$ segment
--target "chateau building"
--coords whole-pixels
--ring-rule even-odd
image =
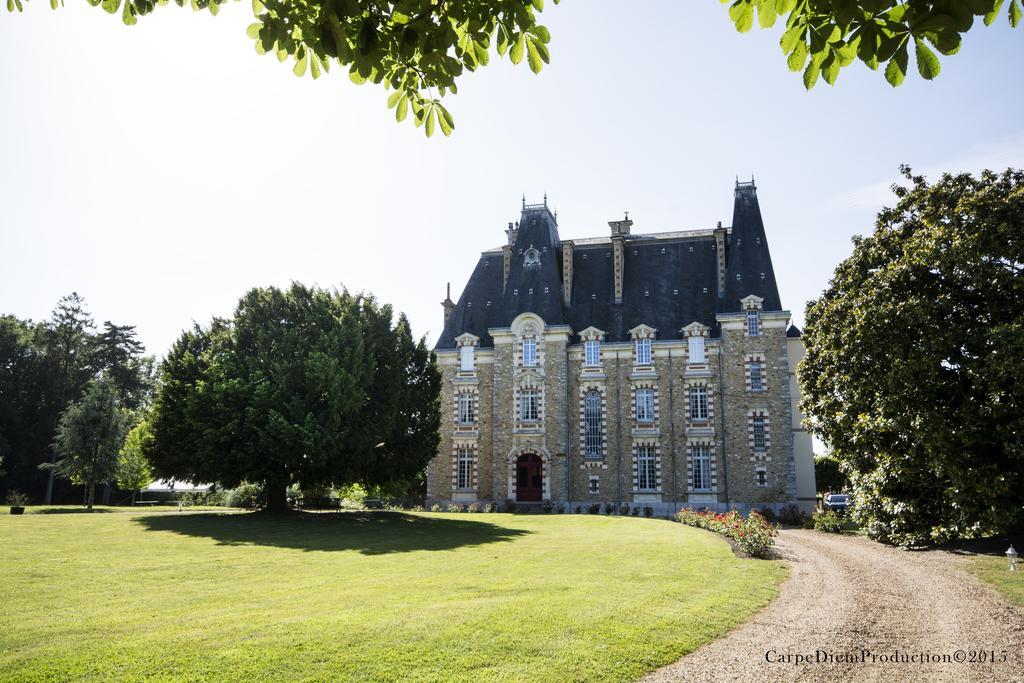
[[[562,501],[570,509],[605,502],[650,507],[658,514],[668,514],[685,505],[722,510],[799,505],[808,511],[814,504],[814,478],[810,435],[802,430],[794,368],[803,352],[800,334],[781,305],[754,183],[736,183],[732,227],[633,235],[631,219],[612,221],[608,236],[562,241],[556,218],[546,204],[523,205],[519,223],[509,223],[505,245],[483,252],[458,302],[444,300],[445,327],[435,347],[442,376],[442,419],[439,452],[428,468],[427,503],[518,502]]]

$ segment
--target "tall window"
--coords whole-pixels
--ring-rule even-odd
[[[585,365],[589,367],[596,367],[600,366],[600,343],[596,340],[589,340],[584,342],[585,354]]]
[[[651,349],[651,339],[647,338],[642,338],[635,341],[636,355],[636,361],[637,365],[650,365],[652,356]]]
[[[767,487],[767,474],[765,470],[761,469],[756,471],[756,480],[757,486],[763,487]]]
[[[654,390],[651,388],[641,388],[635,390],[636,414],[636,418],[638,422],[644,422],[649,423],[654,422]]]
[[[456,488],[463,489],[471,488],[472,484],[472,458],[469,449],[459,447],[456,451]]]
[[[701,363],[705,362],[705,347],[704,342],[705,340],[703,336],[692,335],[688,337],[688,343],[689,363]]]
[[[470,345],[463,345],[460,349],[460,370],[463,371],[470,372],[474,370],[474,347]]]
[[[750,390],[754,392],[760,392],[764,391],[764,373],[763,364],[760,362],[750,362],[749,366],[750,384]]]
[[[747,313],[747,328],[748,336],[760,336],[760,321],[759,312],[755,310],[749,310]]]
[[[520,403],[519,407],[520,413],[520,421],[525,422],[537,422],[539,419],[539,392],[535,389],[523,389],[520,394]]]
[[[710,490],[710,452],[708,446],[703,445],[691,446],[692,488],[695,490]]]
[[[602,410],[601,394],[597,391],[589,391],[586,395],[584,401],[584,447],[585,457],[592,458],[603,458]]]
[[[656,472],[656,460],[654,446],[637,446],[637,460],[638,490],[655,490],[657,487]]]
[[[474,397],[472,393],[465,392],[458,394],[458,422],[463,425],[476,423],[475,414]]]
[[[707,420],[709,416],[708,413],[708,392],[706,387],[700,386],[698,387],[691,387],[689,390],[690,412],[690,418],[693,420]]]
[[[755,451],[762,451],[766,450],[765,419],[763,416],[754,416],[752,419],[752,424],[753,446]]]
[[[532,338],[525,338],[522,343],[523,361],[523,365],[529,367],[536,366],[537,362],[537,351],[536,340]]]

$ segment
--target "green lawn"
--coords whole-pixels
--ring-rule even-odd
[[[1006,557],[980,556],[973,559],[970,568],[972,572],[984,581],[992,586],[1009,601],[1024,607],[1024,564],[1018,560],[1017,571],[1011,573],[1008,568],[1008,562]]]
[[[0,515],[0,677],[3,681],[174,679],[205,680],[628,680],[675,659],[742,622],[773,598],[786,571],[781,562],[736,559],[724,541],[709,533],[668,521],[583,515],[343,513],[273,519],[254,514],[137,510],[107,513]]]

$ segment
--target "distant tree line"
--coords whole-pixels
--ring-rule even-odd
[[[20,490],[36,502],[68,502],[80,495],[60,480],[62,476],[74,484],[83,484],[82,474],[91,479],[89,489],[105,483],[103,496],[108,498],[117,474],[118,451],[123,434],[137,419],[150,400],[154,383],[154,359],[146,354],[133,326],[106,322],[98,330],[81,297],[74,292],[60,300],[48,320],[32,321],[8,315],[0,316],[0,458],[3,462],[0,490]],[[87,421],[107,420],[112,439],[95,463],[82,460]],[[95,456],[96,443],[88,443]],[[89,397],[83,406],[75,405]]]
[[[286,509],[288,488],[312,489],[357,483],[406,496],[422,494],[425,469],[438,444],[440,376],[424,339],[414,340],[407,319],[371,297],[293,284],[289,289],[253,289],[241,298],[233,316],[183,331],[156,373],[132,327],[108,323],[98,332],[77,293],[61,299],[50,320],[37,323],[8,316],[0,318],[0,465],[4,471],[0,488],[27,492],[35,502],[69,502],[73,494],[91,508],[101,484],[107,498],[113,486],[133,492],[147,485],[154,476],[233,489],[245,482],[262,485],[264,506],[275,511]],[[83,487],[78,495],[61,482]]]

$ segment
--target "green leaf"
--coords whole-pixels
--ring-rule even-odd
[[[789,54],[795,49],[798,42],[801,42],[801,38],[803,30],[802,27],[794,26],[784,32],[780,40],[780,46],[785,54]]]
[[[515,42],[512,46],[509,53],[510,59],[513,64],[519,64],[522,59],[524,51],[524,46],[525,38],[523,34],[520,34]]]
[[[133,25],[137,24],[137,12],[135,7],[129,0],[124,3],[122,14],[122,20],[125,25]],[[52,4],[56,4],[56,0],[52,0]]]
[[[1022,17],[1022,11],[1020,5],[1018,4],[1018,0],[1011,0],[1011,4],[1009,10],[1009,21],[1013,29],[1017,27]]]
[[[318,56],[314,54],[310,60],[310,68],[313,79],[319,78],[321,71],[321,64]]]
[[[531,33],[532,33],[543,43],[547,43],[551,41],[550,31],[546,27],[541,25],[537,25],[531,29]]]
[[[409,101],[407,97],[403,97],[397,102],[396,113],[396,121],[401,122],[406,118],[409,106]]]
[[[437,104],[438,118],[438,122],[441,128],[443,134],[447,137],[451,135],[454,129],[454,120],[451,114],[439,103]]]
[[[807,90],[811,90],[816,83],[821,71],[822,55],[820,53],[813,56],[810,62],[805,69],[803,77],[803,82]]]
[[[759,24],[762,29],[769,28],[773,26],[777,20],[777,16],[775,0],[762,0],[758,6],[758,18]]]
[[[753,9],[749,0],[737,0],[729,9],[729,14],[735,25],[737,30],[742,33],[749,31],[753,24]]]
[[[304,52],[301,58],[297,59],[294,67],[293,72],[296,76],[300,77],[304,76],[306,71],[307,65],[307,56]]]
[[[104,0],[100,3],[102,8],[109,13],[113,14],[117,12],[120,8],[121,0]]]
[[[806,43],[802,42],[798,42],[793,52],[789,56],[787,60],[789,69],[794,72],[799,71],[805,67],[808,54],[808,49]]]
[[[532,4],[534,8],[538,11],[543,11],[543,0],[532,0]]]
[[[989,27],[996,19],[1002,7],[1004,0],[995,0],[991,10],[984,15],[984,24]]]
[[[532,37],[527,40],[528,61],[531,69],[535,74],[540,72],[543,67],[543,60]]]
[[[941,66],[938,58],[932,50],[919,38],[915,38],[916,58],[919,73],[925,80],[932,80],[941,72]]]
[[[256,22],[249,25],[246,30],[246,35],[250,38],[255,40],[259,38],[260,31],[263,25],[261,22]]]
[[[839,61],[834,53],[827,56],[822,63],[821,70],[821,74],[825,81],[830,85],[834,85],[839,73],[841,66]]]
[[[432,104],[426,111],[425,130],[426,137],[430,137],[433,135],[435,128],[435,111]]]
[[[899,48],[887,65],[885,72],[885,78],[894,88],[903,83],[907,72],[908,58],[908,52],[905,44]]]
[[[401,91],[397,91],[390,95],[387,101],[387,106],[389,109],[395,107],[404,96],[404,93]]]
[[[264,11],[264,7],[263,3],[259,0],[252,0],[252,9],[253,15],[258,17]]]

